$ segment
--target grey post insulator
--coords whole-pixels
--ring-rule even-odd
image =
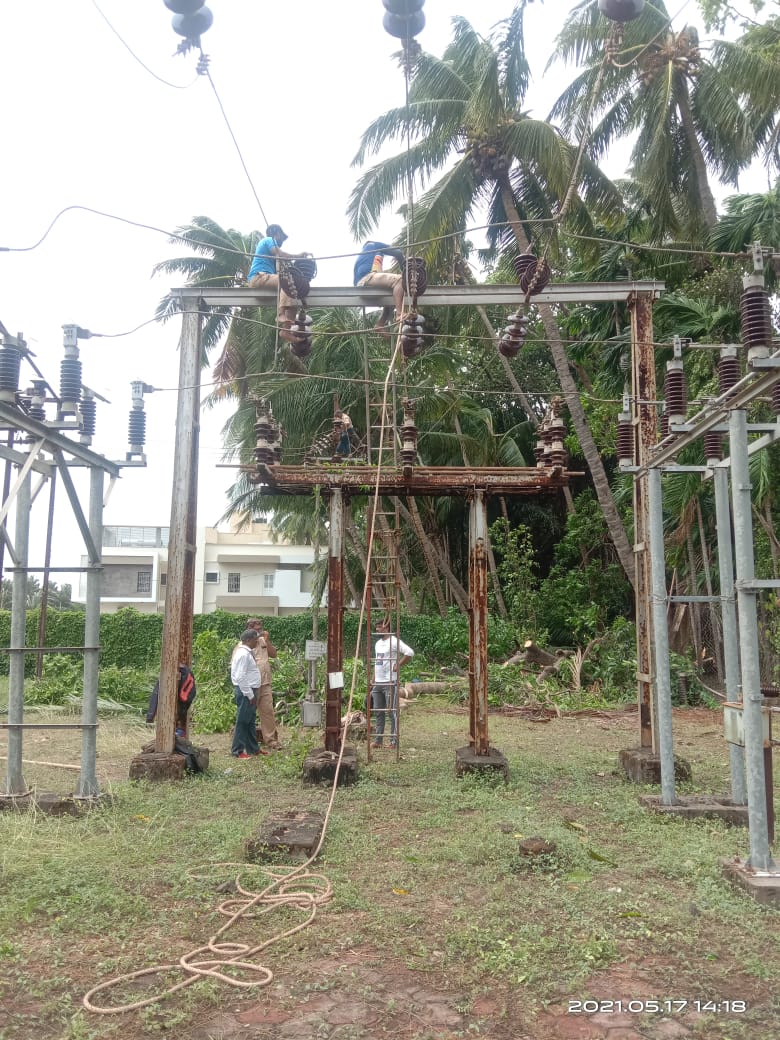
[[[601,12],[608,18],[614,21],[621,22],[625,22],[636,19],[642,14],[645,4],[645,0],[599,0],[598,5]]]
[[[0,399],[13,401],[18,387],[20,370],[21,352],[16,348],[6,344],[0,350]]]
[[[82,364],[78,358],[77,348],[66,347],[66,356],[62,361],[60,367],[60,411],[61,415],[76,415],[81,397]]]
[[[90,444],[95,433],[96,427],[96,400],[89,394],[85,393],[84,397],[80,404],[81,430],[80,440],[84,443]]]
[[[131,452],[138,453],[142,451],[145,442],[146,422],[146,416],[144,410],[132,409],[129,414],[128,436]]]
[[[204,6],[204,0],[163,0],[166,7],[171,11],[177,14],[192,14]]]
[[[410,39],[418,35],[424,28],[426,20],[423,10],[419,10],[407,15],[399,15],[386,11],[383,20],[383,26],[389,35],[402,40]]]
[[[425,0],[383,0],[383,4],[386,10],[396,15],[407,16],[421,9],[424,5]]]
[[[203,6],[189,14],[175,14],[172,19],[172,27],[177,34],[188,39],[195,39],[207,31],[213,23],[213,14],[208,7]]]

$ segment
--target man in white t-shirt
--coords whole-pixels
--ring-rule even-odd
[[[383,747],[386,714],[390,716],[390,747],[397,747],[397,703],[398,680],[400,667],[414,656],[414,650],[395,636],[390,634],[390,621],[386,616],[376,626],[379,637],[375,645],[374,682],[370,692],[370,701],[372,712],[372,726],[374,733],[373,747]]]

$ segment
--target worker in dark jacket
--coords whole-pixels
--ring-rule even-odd
[[[394,302],[396,320],[402,316],[404,297],[402,274],[383,271],[383,257],[389,256],[396,260],[402,270],[406,259],[400,250],[380,241],[369,241],[363,244],[362,251],[358,255],[354,266],[353,283],[356,287],[367,286],[383,288],[391,290]],[[379,330],[384,329],[392,316],[392,309],[385,306],[375,327]]]

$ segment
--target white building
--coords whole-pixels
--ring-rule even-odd
[[[276,616],[300,612],[311,607],[313,547],[272,541],[268,524],[258,521],[239,531],[205,527],[197,530],[194,597],[194,613],[209,613],[218,608],[240,614],[260,614]],[[106,526],[103,530],[101,600],[101,612],[108,613],[130,605],[145,613],[161,613],[164,609],[168,554],[169,527]],[[84,600],[84,579],[82,575],[78,598]]]

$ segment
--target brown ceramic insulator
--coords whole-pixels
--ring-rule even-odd
[[[520,281],[520,288],[527,294],[534,295],[542,291],[550,281],[551,275],[551,270],[546,260],[542,259],[535,264],[533,269],[526,271]]]
[[[536,263],[536,258],[534,254],[530,252],[516,255],[513,262],[516,276],[519,283],[521,282],[526,273],[531,269],[535,269]]]
[[[300,334],[291,345],[292,353],[299,358],[305,358],[311,353],[312,347],[312,337],[308,334]]]
[[[772,330],[770,304],[766,288],[759,286],[749,286],[742,294],[740,302],[742,336],[743,342],[748,348],[760,346],[770,347],[772,339]]]
[[[732,387],[739,381],[741,374],[741,370],[739,358],[735,355],[721,355],[718,362],[718,376],[720,393],[723,394]]]
[[[254,425],[254,432],[257,440],[270,440],[273,433],[273,427],[271,419],[267,416],[262,417]]]
[[[427,286],[427,275],[425,262],[422,258],[416,257],[408,257],[403,266],[402,273],[402,277],[404,293],[415,299],[425,293]]]
[[[533,449],[533,453],[538,467],[543,465],[542,461],[544,453],[544,446],[541,441],[537,441]]]
[[[547,457],[547,464],[554,467],[564,468],[567,460],[567,455],[565,450],[559,446],[550,450]]]
[[[705,457],[707,460],[714,459],[721,459],[723,454],[723,438],[721,433],[711,430],[704,434],[704,443]]]
[[[779,415],[780,417],[780,381],[774,385],[772,392],[772,407],[774,414]]]
[[[516,357],[523,343],[521,339],[504,334],[499,341],[498,350],[501,355],[510,359]]]
[[[268,465],[273,464],[273,449],[271,445],[266,444],[262,446],[258,446],[255,450],[255,458],[258,463]]]
[[[668,414],[665,409],[660,416],[660,422],[659,426],[661,439],[665,439],[669,434],[669,419]]]
[[[667,367],[664,386],[664,393],[666,404],[666,414],[676,416],[684,416],[687,411],[687,389],[683,369],[676,367]]]
[[[634,444],[633,426],[630,417],[626,418],[622,416],[618,417],[617,433],[617,455],[619,460],[627,459],[633,462]]]

